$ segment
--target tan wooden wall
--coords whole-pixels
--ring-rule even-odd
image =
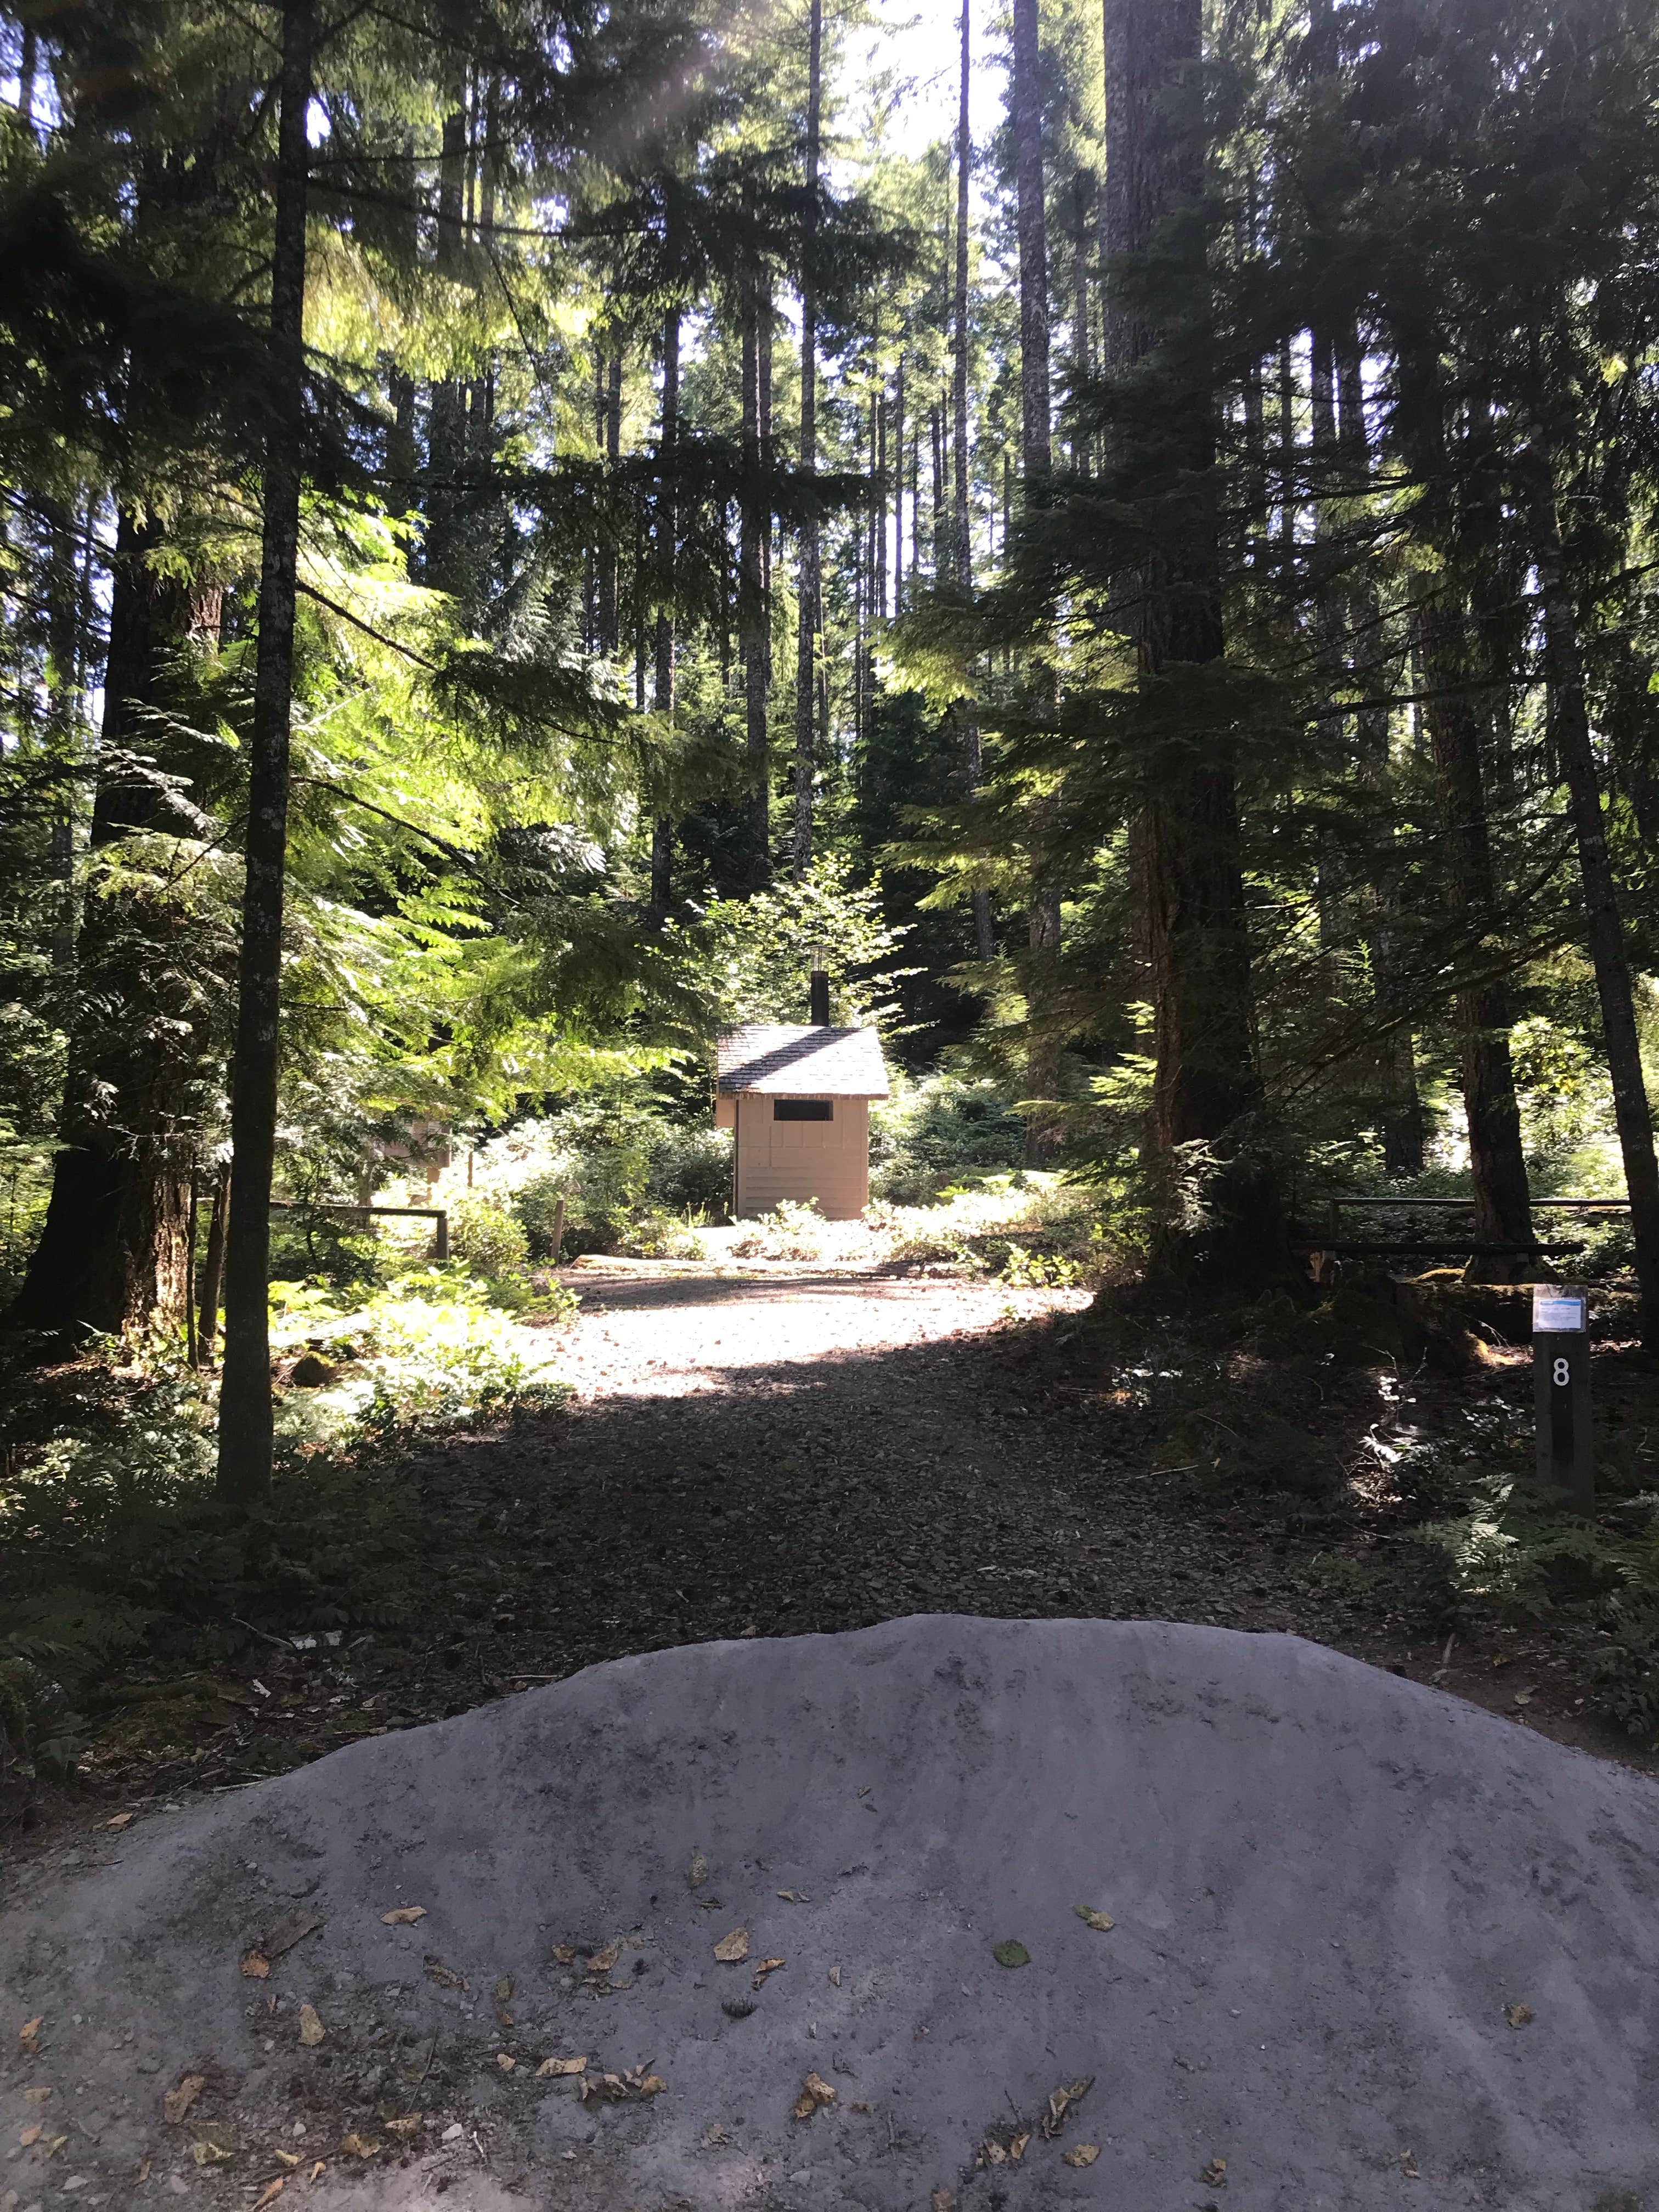
[[[868,1102],[866,1098],[838,1096],[833,1099],[834,1118],[828,1122],[775,1121],[771,1095],[745,1092],[736,1098],[736,1216],[748,1218],[772,1211],[784,1198],[799,1202],[816,1198],[825,1218],[855,1219],[868,1204]]]

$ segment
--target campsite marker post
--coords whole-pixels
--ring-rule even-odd
[[[1574,1505],[1588,1510],[1594,1503],[1594,1473],[1587,1299],[1585,1293],[1550,1285],[1534,1287],[1532,1316],[1537,1468],[1540,1483],[1555,1486]]]

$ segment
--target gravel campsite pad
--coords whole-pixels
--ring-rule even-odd
[[[441,1724],[371,1741],[217,1802],[142,1816],[80,1856],[26,1869],[0,1917],[0,1985],[6,1996],[0,2203],[429,2207],[713,2208],[1636,2208],[1659,2190],[1653,2091],[1659,1930],[1656,1786],[1443,1695],[1291,1638],[1164,1625],[915,1617],[848,1635],[711,1644],[621,1660]]]

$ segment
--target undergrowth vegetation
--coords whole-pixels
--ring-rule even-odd
[[[547,1337],[508,1305],[533,1306],[543,1319],[568,1319],[576,1300],[559,1285],[473,1275],[462,1262],[420,1267],[372,1286],[319,1278],[272,1285],[272,1342],[278,1388],[274,1489],[257,1509],[226,1507],[214,1492],[216,1382],[167,1351],[139,1361],[111,1340],[46,1392],[33,1435],[8,1443],[0,1479],[0,1811],[34,1770],[55,1772],[71,1764],[87,1725],[80,1707],[113,1662],[143,1655],[171,1664],[211,1665],[267,1635],[390,1625],[408,1618],[418,1549],[419,1510],[402,1465],[412,1442],[556,1407],[563,1401]],[[503,1267],[514,1255],[479,1243],[476,1255]]]

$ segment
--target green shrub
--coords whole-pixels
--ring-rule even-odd
[[[457,1204],[450,1212],[451,1252],[465,1261],[474,1274],[489,1277],[505,1277],[523,1267],[530,1257],[530,1238],[524,1223],[512,1212],[484,1198],[468,1197]]]
[[[1025,1124],[1006,1094],[993,1083],[939,1074],[897,1090],[891,1100],[874,1106],[872,1115],[872,1191],[873,1197],[904,1205],[930,1204],[950,1187],[1018,1170],[1024,1154]]]
[[[816,1200],[797,1201],[785,1200],[775,1209],[744,1228],[731,1247],[734,1256],[811,1261],[822,1256],[825,1248],[825,1233],[828,1228]]]
[[[732,1139],[731,1132],[715,1127],[665,1124],[652,1143],[647,1186],[647,1200],[665,1212],[683,1216],[690,1212],[711,1222],[727,1218],[732,1188]]]

